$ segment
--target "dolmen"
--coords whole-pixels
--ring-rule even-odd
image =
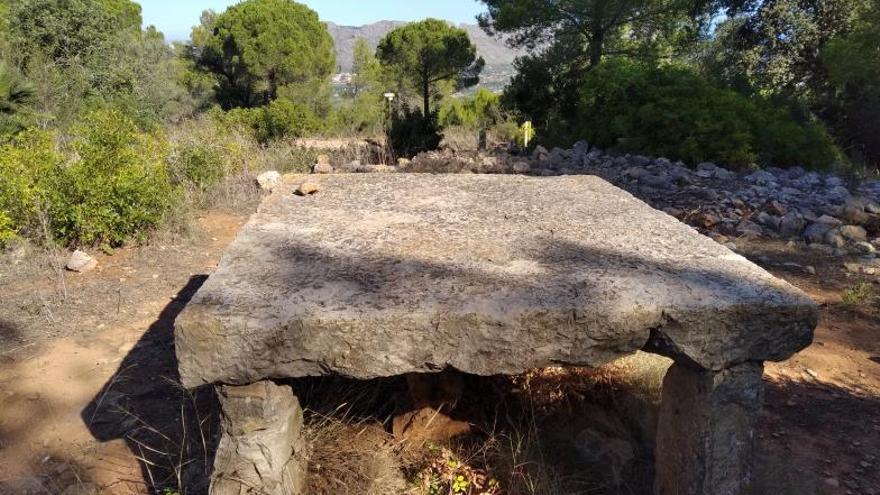
[[[175,342],[183,386],[215,385],[222,408],[222,433],[211,482],[212,495],[256,493],[275,495],[303,493],[303,414],[293,389],[278,382],[290,378],[336,375],[358,379],[437,373],[449,369],[476,375],[518,374],[546,366],[598,366],[643,349],[675,360],[664,379],[656,445],[655,493],[661,495],[742,494],[749,483],[755,418],[760,407],[763,362],[784,360],[811,343],[818,310],[805,294],[682,223],[594,176],[532,177],[510,175],[342,174],[334,175],[287,176],[259,208],[224,255],[218,267],[175,321]]]

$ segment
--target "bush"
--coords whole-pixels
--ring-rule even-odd
[[[410,158],[422,152],[437,149],[443,138],[438,127],[436,115],[430,115],[426,119],[419,110],[404,109],[401,113],[393,116],[389,134],[389,141],[394,151],[397,156]]]
[[[105,111],[92,112],[75,128],[73,147],[80,159],[64,170],[61,188],[62,200],[56,203],[51,216],[56,235],[70,244],[88,244],[107,243],[117,246],[130,239],[142,237],[145,232],[159,225],[178,200],[177,190],[171,185],[167,166],[168,146],[162,138],[140,132],[132,121],[118,111]]]
[[[8,143],[0,147],[0,192],[0,237],[8,238],[17,233],[33,237],[40,237],[44,234],[40,230],[47,219],[50,209],[61,201],[58,195],[58,181],[62,173],[62,157],[56,152],[52,134],[40,131],[24,131],[16,136]]]
[[[583,85],[579,116],[579,133],[596,145],[684,160],[693,163],[710,160],[734,167],[746,167],[758,162],[785,167],[800,165],[815,168],[829,167],[842,156],[823,129],[814,123],[795,121],[788,109],[761,97],[748,97],[731,90],[719,88],[687,69],[672,67],[653,67],[625,61],[608,61],[590,71]]]
[[[441,127],[461,126],[473,129],[485,129],[498,123],[503,119],[500,103],[500,96],[484,88],[480,88],[473,96],[462,98],[454,98],[449,100],[442,105],[438,113],[438,120]]]
[[[285,98],[280,98],[263,107],[247,109],[239,108],[231,110],[225,113],[215,114],[229,125],[235,126],[249,130],[258,141],[265,143],[281,138],[294,137],[301,137],[318,133],[324,130],[323,122],[306,106],[289,100]]]

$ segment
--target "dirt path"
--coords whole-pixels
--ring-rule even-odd
[[[111,256],[99,256],[100,269],[82,276],[66,276],[61,290],[58,277],[46,276],[47,269],[22,263],[0,270],[0,436],[0,494],[57,494],[71,487],[88,488],[93,484],[106,494],[147,494],[146,480],[154,476],[187,476],[187,471],[205,469],[209,438],[194,442],[194,450],[175,439],[194,430],[187,425],[208,425],[201,406],[211,397],[190,397],[173,384],[176,375],[171,327],[174,317],[217,263],[222,252],[245,220],[244,216],[214,213],[199,219],[200,233],[187,242],[156,242],[147,248],[122,250]],[[880,309],[876,298],[848,308],[840,304],[842,293],[859,282],[873,280],[846,275],[839,259],[813,257],[773,243],[745,247],[749,257],[808,292],[823,307],[814,345],[785,363],[767,365],[767,398],[759,429],[761,493],[880,494],[880,336]],[[154,479],[152,484],[174,486],[176,480]]]
[[[171,311],[182,306],[193,290],[190,282],[214,270],[222,252],[246,219],[240,215],[213,213],[197,220],[201,229],[188,243],[158,244],[148,248],[123,250],[111,256],[98,256],[100,269],[80,276],[66,276],[67,301],[53,303],[51,310],[59,328],[50,328],[47,333],[59,336],[43,342],[37,336],[41,314],[22,317],[27,327],[15,326],[8,320],[3,323],[4,331],[15,330],[15,335],[5,335],[7,346],[0,358],[0,493],[62,493],[65,488],[93,483],[106,489],[101,493],[115,494],[144,493],[144,477],[124,438],[116,438],[100,443],[102,423],[108,406],[135,383],[141,397],[159,391],[167,394],[173,387],[167,380],[174,376],[173,363],[159,356],[133,360],[139,353],[135,346],[173,353],[169,346]],[[0,300],[12,302],[42,297],[46,300],[57,300],[57,286],[52,279],[38,278],[0,288]],[[129,427],[139,427],[137,418],[121,418],[132,423]],[[150,367],[139,375],[138,366]],[[96,402],[104,402],[94,412]]]

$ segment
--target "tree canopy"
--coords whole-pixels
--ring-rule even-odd
[[[141,30],[141,10],[139,5],[129,0],[20,0],[11,3],[10,15],[10,42],[17,52],[26,56],[45,55],[57,63],[64,64],[88,56],[123,32],[133,32]]]
[[[445,21],[434,19],[427,19],[420,22],[412,23],[394,30],[387,34],[380,42],[377,53],[378,57],[401,83],[407,82],[422,96],[423,114],[426,118],[431,112],[431,98],[443,83],[452,83],[461,88],[476,85],[479,81],[479,75],[485,64],[482,58],[477,58],[476,47],[471,41],[466,31],[452,26]]]
[[[584,55],[589,66],[595,66],[607,55],[632,55],[655,56],[663,49],[680,42],[681,36],[692,40],[711,19],[714,0],[482,0],[489,11],[479,16],[480,25],[490,33],[503,33],[511,35],[510,41],[515,45],[531,48],[559,42],[563,38]]]
[[[305,6],[290,0],[246,0],[215,16],[208,16],[210,34],[202,40],[193,39],[194,43],[202,41],[205,45],[197,47],[200,65],[217,76],[218,82],[217,98],[225,108],[243,107],[250,108],[265,105],[277,98],[281,89],[287,87],[294,92],[299,88],[306,88],[300,94],[306,95],[327,84],[335,68],[335,58],[333,42],[324,24],[320,22],[317,13]]]

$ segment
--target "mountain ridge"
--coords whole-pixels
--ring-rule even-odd
[[[385,20],[359,26],[349,26],[341,25],[331,22],[326,23],[329,32],[335,43],[337,60],[338,72],[351,72],[354,44],[358,38],[365,38],[370,46],[375,48],[383,37],[389,32],[398,27],[408,24],[404,21]],[[509,47],[502,38],[489,36],[478,25],[462,23],[456,26],[467,31],[472,41],[477,47],[478,54],[483,57],[488,67],[498,67],[511,65],[516,57],[522,55],[526,51]]]

